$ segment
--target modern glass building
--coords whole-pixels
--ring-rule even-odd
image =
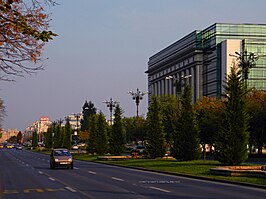
[[[149,58],[147,74],[148,74],[148,87],[150,95],[157,95],[178,94],[179,87],[174,85],[177,83],[182,86],[185,82],[192,86],[193,96],[194,101],[202,96],[207,96],[220,97],[223,92],[223,85],[227,74],[236,58],[229,55],[235,55],[235,52],[242,53],[245,51],[254,53],[259,57],[256,62],[256,66],[250,70],[249,77],[247,82],[249,87],[254,87],[261,90],[266,90],[266,24],[236,24],[216,23],[203,30],[196,30],[169,46]]]

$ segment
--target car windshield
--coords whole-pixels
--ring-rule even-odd
[[[70,156],[71,155],[69,151],[67,150],[57,150],[55,151],[54,152],[54,156]]]

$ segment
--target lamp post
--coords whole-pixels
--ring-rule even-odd
[[[251,68],[255,67],[256,63],[255,63],[258,59],[260,57],[251,52],[250,51],[249,55],[247,51],[245,51],[242,53],[235,52],[236,55],[231,55],[230,53],[230,56],[234,57],[239,61],[238,65],[242,68],[243,77],[244,83],[245,81],[245,86],[247,86],[247,82],[249,71]]]
[[[168,77],[164,78],[168,80],[173,79],[174,84],[176,91],[177,98],[178,102],[178,110],[179,108],[179,100],[180,102],[179,98],[181,94],[183,85],[186,85],[186,79],[190,78],[193,75],[185,75],[187,76],[181,75],[181,77],[180,78],[176,78],[170,75],[171,76],[166,76]],[[182,82],[185,81],[184,83]]]
[[[127,93],[132,95],[132,99],[135,100],[137,110],[136,114],[137,118],[138,118],[139,113],[138,115],[139,110],[138,109],[140,101],[142,100],[144,95],[148,93],[149,92],[141,92],[137,87],[137,91],[136,92],[130,91]]]
[[[109,109],[110,113],[110,123],[112,126],[112,114],[113,108],[119,103],[117,101],[113,101],[111,97],[109,101],[107,101],[107,100],[102,103],[105,103]]]
[[[77,142],[77,138],[79,127],[79,119],[81,115],[81,113],[75,113],[73,114],[76,119],[76,126],[74,131],[74,135],[75,136],[74,139],[75,137],[74,141],[76,146]]]
[[[52,137],[52,150],[54,147],[54,139],[55,133],[56,123],[54,120],[52,123],[53,128]]]

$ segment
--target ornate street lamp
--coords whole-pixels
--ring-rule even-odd
[[[186,85],[186,79],[190,78],[193,75],[185,75],[187,76],[181,75],[181,77],[180,78],[176,78],[172,76],[166,76],[168,77],[164,78],[168,80],[173,79],[173,83],[174,81],[173,85],[175,86],[176,92],[178,103],[178,110],[179,108],[179,100],[180,102],[179,98],[181,94],[182,90],[182,88],[185,84]],[[185,82],[183,82],[184,80]]]
[[[73,114],[76,119],[76,126],[74,131],[74,135],[75,136],[74,139],[75,137],[74,141],[76,145],[77,143],[77,137],[79,129],[79,119],[81,115],[81,113],[75,113]]]
[[[246,86],[247,86],[247,82],[248,76],[250,69],[256,66],[256,62],[258,59],[260,57],[251,52],[250,51],[249,55],[247,51],[245,51],[242,53],[235,52],[236,55],[231,55],[230,53],[230,56],[235,57],[238,62],[238,66],[240,66],[242,68],[243,78],[244,81]]]
[[[112,99],[111,97],[109,101],[107,101],[107,100],[102,103],[105,103],[109,109],[110,113],[110,124],[112,125],[113,124],[112,121],[112,114],[113,108],[120,102],[114,101]]]
[[[135,92],[131,91],[127,92],[132,95],[132,99],[135,100],[136,105],[137,109],[136,117],[137,115],[137,118],[139,114],[137,113],[139,112],[138,109],[140,101],[142,100],[144,95],[148,93],[149,92],[141,92],[137,87],[137,91]]]

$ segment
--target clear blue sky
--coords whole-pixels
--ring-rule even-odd
[[[44,63],[45,70],[24,78],[16,78],[16,83],[1,82],[0,88],[1,96],[5,103],[7,115],[3,124],[4,129],[15,128],[24,131],[27,126],[36,121],[43,115],[48,116],[53,121],[73,113],[80,112],[85,100],[92,101],[98,109],[102,111],[109,119],[109,111],[103,101],[112,98],[118,101],[124,110],[124,116],[134,116],[136,112],[136,105],[127,91],[131,90],[136,91],[137,87],[142,91],[147,91],[147,77],[145,73],[149,57],[196,29],[203,29],[216,22],[249,23],[266,23],[266,0],[189,0],[183,1],[177,0],[57,0],[61,5],[53,7],[48,11],[52,13],[51,29],[59,35],[55,40],[50,42],[45,49],[44,56],[50,59]],[[140,104],[140,115],[147,115],[147,95]]]

